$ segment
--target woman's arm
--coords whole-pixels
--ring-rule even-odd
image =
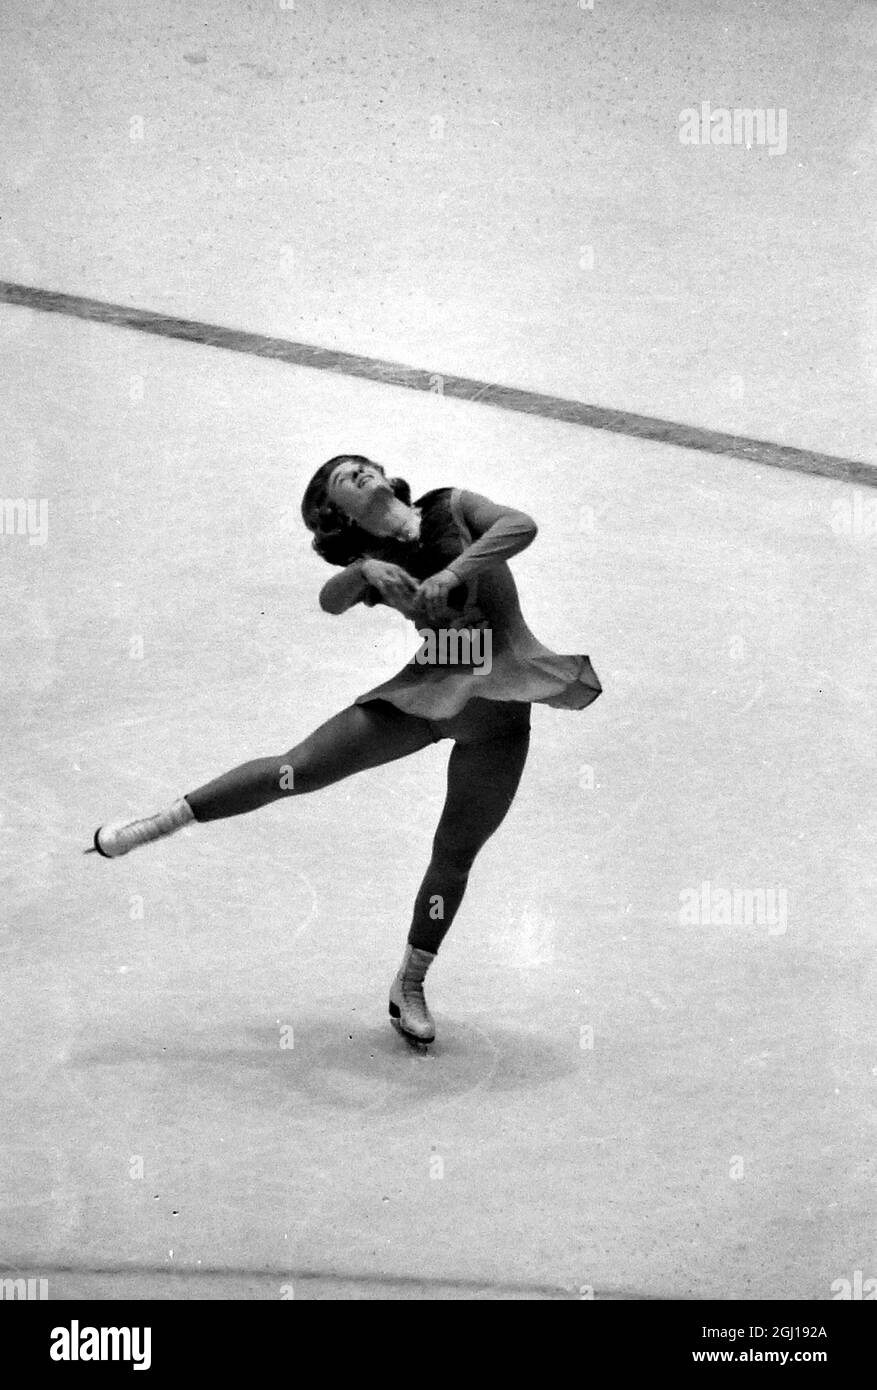
[[[323,610],[337,616],[362,600],[369,607],[382,602],[408,616],[413,598],[418,588],[416,580],[399,566],[367,556],[353,562],[323,586],[318,599]]]
[[[332,576],[322,588],[319,595],[320,606],[324,611],[334,615],[339,615],[365,598],[369,585],[363,573],[364,559],[358,559],[345,567],[340,573]]]
[[[467,490],[461,490],[459,499],[463,516],[474,539],[459,557],[449,563],[447,567],[462,582],[466,582],[481,572],[514,556],[531,544],[538,532],[536,522],[527,514],[516,509],[500,505],[481,495]]]
[[[431,622],[439,622],[446,615],[449,595],[455,587],[468,581],[483,571],[499,564],[526,548],[536,536],[538,528],[534,520],[527,514],[515,509],[499,505],[480,494],[460,490],[459,501],[463,517],[470,532],[475,538],[459,557],[451,561],[445,569],[425,580],[419,589],[417,606]]]

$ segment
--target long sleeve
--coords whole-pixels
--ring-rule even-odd
[[[479,494],[461,489],[460,500],[463,516],[472,535],[477,538],[462,554],[446,566],[465,583],[483,571],[506,560],[522,551],[534,540],[538,529],[534,520],[527,514],[515,509],[499,505]]]
[[[333,614],[340,614],[361,600],[370,604],[379,600],[379,595],[367,583],[362,573],[362,560],[356,560],[347,566],[338,574],[332,577],[321,589],[319,597],[320,606],[326,611]],[[372,593],[378,596],[369,602],[369,597]]]

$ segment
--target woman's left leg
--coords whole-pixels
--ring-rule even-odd
[[[435,1035],[435,1026],[424,996],[424,978],[462,901],[472,864],[482,846],[502,822],[513,801],[526,760],[529,743],[529,710],[524,704],[502,710],[490,709],[488,701],[480,701],[459,721],[448,721],[457,739],[450,755],[446,800],[433,843],[431,860],[417,895],[403,962],[391,987],[389,1008],[391,1020],[399,1031],[420,1043],[430,1043]]]
[[[447,795],[433,843],[431,860],[416,898],[408,940],[412,947],[435,955],[462,902],[471,868],[478,852],[503,821],[514,799],[527,758],[530,730],[518,724],[501,734],[471,742],[457,741],[452,749],[448,767]]]

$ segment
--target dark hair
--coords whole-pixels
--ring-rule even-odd
[[[312,548],[330,564],[344,566],[359,558],[368,550],[378,545],[379,540],[349,517],[329,499],[328,486],[332,473],[338,465],[348,462],[373,465],[386,479],[387,475],[383,466],[361,455],[339,455],[329,460],[318,469],[306,487],[301,506],[302,517],[307,528],[314,533]],[[387,478],[396,497],[408,506],[411,502],[411,491],[407,482],[400,478]]]

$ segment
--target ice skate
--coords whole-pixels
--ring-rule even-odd
[[[84,853],[96,852],[105,858],[115,858],[126,854],[135,848],[171,834],[194,821],[194,815],[187,801],[182,798],[168,809],[149,817],[126,821],[113,822],[98,828],[94,836],[93,847]]]
[[[389,1009],[391,1025],[412,1045],[424,1048],[435,1039],[435,1026],[424,997],[423,982],[427,971],[435,958],[434,954],[408,945],[402,963],[390,990]]]

